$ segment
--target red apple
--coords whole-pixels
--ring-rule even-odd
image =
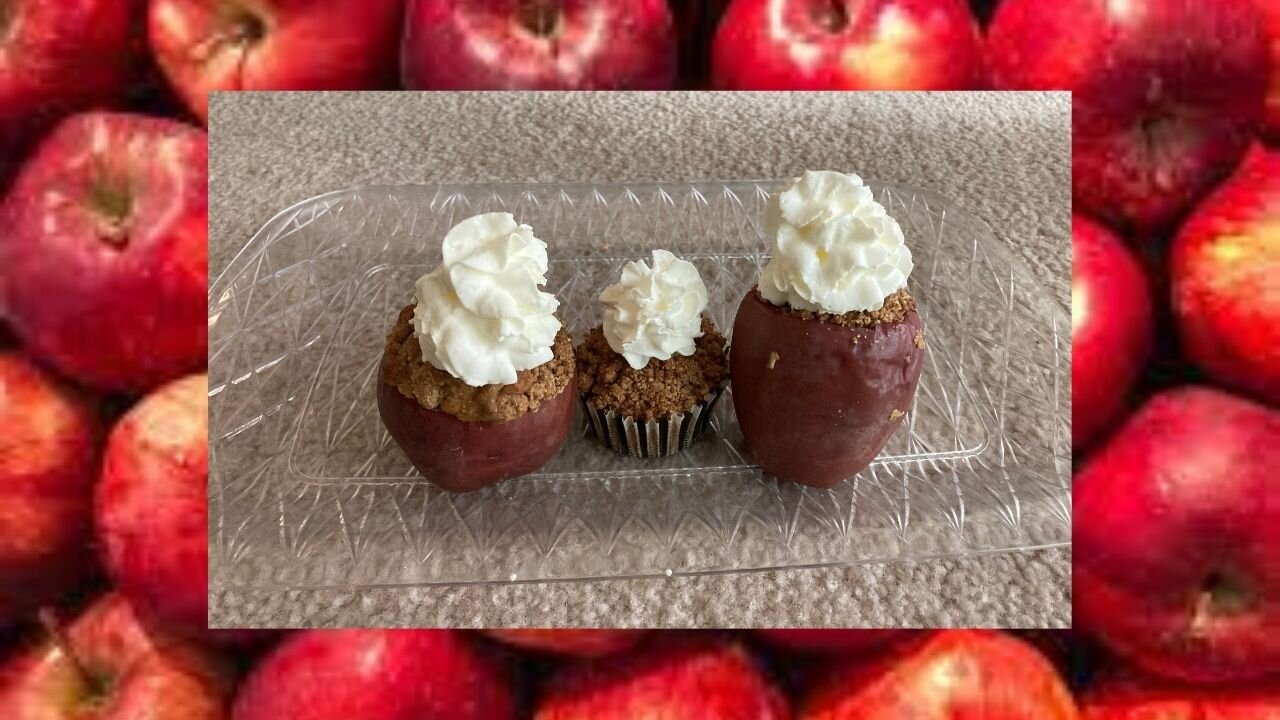
[[[1197,687],[1168,684],[1142,678],[1125,678],[1117,681],[1108,680],[1090,690],[1082,700],[1082,717],[1086,720],[1275,720],[1280,717],[1280,689],[1273,683],[1263,683],[1250,687]]]
[[[579,657],[599,657],[625,650],[633,646],[643,634],[644,630],[604,629],[490,629],[481,631],[493,638],[508,644],[529,650],[550,652]]]
[[[131,17],[138,0],[5,0],[0,3],[0,159],[17,153],[52,121],[61,116],[95,106],[121,102],[138,65],[131,30]]]
[[[207,376],[191,376],[159,388],[131,409],[114,427],[108,441],[101,481],[97,489],[96,512],[99,538],[109,575],[124,594],[146,615],[181,633],[197,635],[207,631],[207,432]]]
[[[867,326],[846,326],[816,318],[803,318],[765,300],[756,287],[745,294],[734,320],[730,359],[734,405],[747,449],[766,475],[826,489],[855,476],[871,463],[895,431],[904,425],[904,414],[910,410],[924,363],[924,322],[913,308],[901,320],[881,322]]]
[[[473,720],[498,720],[515,717],[511,691],[502,668],[494,660],[470,645],[465,634],[445,630],[313,630],[294,634],[257,666],[241,688],[232,713],[233,720]]]
[[[1267,55],[1254,0],[1056,0],[1007,0],[999,6],[989,31],[988,58],[994,84],[1000,89],[1073,91],[1073,194],[1076,210],[1145,232],[1173,221],[1241,158],[1261,118],[1267,71]]]
[[[414,398],[405,395],[395,386],[380,377],[376,391],[379,414],[389,433],[424,478],[450,492],[472,492],[500,481],[532,473],[547,463],[562,446],[572,426],[577,398],[576,379],[572,379],[560,394],[544,400],[538,407],[512,420],[501,422],[466,422],[443,410],[426,408]]]
[[[95,412],[81,396],[14,351],[0,351],[0,628],[18,621],[42,604],[55,602],[75,586],[87,571],[92,519],[92,501],[101,432]]]
[[[760,90],[937,90],[978,88],[985,81],[977,24],[963,0],[733,0],[714,38],[712,68],[714,86],[721,89]]]
[[[1076,624],[1148,671],[1190,680],[1246,679],[1280,671],[1280,585],[1280,485],[1275,482],[1280,464],[1280,413],[1214,390],[1190,387],[1159,393],[1144,405],[1079,472],[1073,482],[1074,532],[1073,595]]]
[[[1002,720],[1074,720],[1078,715],[1071,694],[1048,661],[1030,646],[1010,636],[988,631],[943,631],[916,641],[896,645],[889,654],[867,660],[854,659],[837,665],[802,701],[798,717],[804,720],[898,720],[904,718],[998,718]]]
[[[763,629],[755,632],[767,641],[781,648],[803,652],[838,653],[850,653],[861,652],[881,646],[897,637],[903,636],[905,631],[889,629]]]
[[[208,119],[208,92],[220,90],[356,90],[390,88],[395,84],[398,46],[405,0],[150,0],[148,17],[151,41],[158,63],[193,112],[202,119]]]
[[[790,716],[781,694],[763,677],[744,648],[708,635],[667,635],[633,653],[587,663],[560,666],[546,683],[534,715],[535,720],[628,720],[645,717],[667,720],[704,720],[710,718],[749,718],[753,720],[784,720]]]
[[[674,21],[665,0],[415,0],[411,3],[402,55],[404,82],[409,88],[447,90],[567,90],[571,89],[658,90],[673,87],[677,62]]]
[[[1084,217],[1077,215],[1072,217],[1072,446],[1077,450],[1082,449],[1102,431],[1118,420],[1128,405],[1130,393],[1150,352],[1153,322],[1149,287],[1143,270],[1118,237]]]
[[[1173,305],[1184,353],[1219,382],[1280,406],[1280,152],[1255,148],[1234,175],[1197,208],[1176,239],[1172,253]]]
[[[138,392],[203,368],[207,361],[207,137],[199,129],[169,120],[124,114],[92,113],[71,117],[56,128],[22,170],[0,212],[0,304],[30,351],[74,378],[100,388]]]
[[[1273,138],[1280,140],[1280,3],[1275,0],[1258,0],[1262,9],[1271,51],[1271,81],[1267,99],[1266,123],[1268,131]]]
[[[0,672],[0,718],[14,720],[225,720],[230,683],[221,664],[194,646],[162,635],[139,621],[123,598],[110,594],[95,603],[67,629],[15,659]]]

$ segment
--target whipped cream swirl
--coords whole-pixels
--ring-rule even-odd
[[[518,371],[534,368],[553,359],[552,346],[562,323],[553,315],[559,304],[554,296],[538,289],[545,284],[548,261],[545,243],[535,237],[530,226],[517,224],[510,213],[490,213],[471,217],[452,228],[443,239],[443,264],[417,281],[414,329],[422,350],[423,360],[472,386],[515,383]]]
[[[773,256],[760,277],[759,289],[764,298],[775,305],[787,305],[796,309],[835,314],[879,310],[888,296],[905,287],[913,265],[900,225],[884,209],[858,175],[824,171],[808,171],[785,191],[772,199],[766,221],[767,231],[776,239]]]
[[[620,282],[605,289],[599,297],[606,305],[603,330],[606,339],[613,350],[623,356],[632,368],[641,369],[652,359],[667,360],[675,354],[692,355],[696,352],[695,339],[701,336],[702,314],[708,303],[707,290],[695,266],[665,250],[653,250],[651,268],[642,261],[629,262],[623,269]]]

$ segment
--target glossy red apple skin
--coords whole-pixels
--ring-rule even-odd
[[[137,68],[137,49],[132,36],[131,20],[140,0],[8,0],[0,6],[0,158],[23,154],[24,146],[46,130],[50,123],[63,116],[92,107],[116,105],[122,101]]]
[[[1082,699],[1082,719],[1087,720],[1274,720],[1280,717],[1280,689],[1273,683],[1262,682],[1251,686],[1195,686],[1167,683],[1148,678],[1126,677],[1106,680],[1089,690]]]
[[[761,673],[742,646],[713,636],[697,634],[669,634],[645,645],[637,651],[590,662],[566,664],[557,668],[544,686],[534,714],[535,720],[629,720],[647,716],[667,720],[704,720],[708,718],[749,718],[753,720],[785,720],[791,716],[781,695]]]
[[[1209,388],[1185,387],[1156,394],[1078,471],[1073,483],[1073,600],[1076,626],[1149,672],[1192,681],[1242,680],[1280,671],[1280,602],[1280,486],[1275,481],[1280,461],[1280,412]]]
[[[1111,0],[1007,0],[1000,4],[988,33],[988,62],[995,87],[1014,90],[1067,90],[1073,92],[1072,172],[1074,209],[1118,227],[1131,227],[1144,234],[1173,222],[1237,163],[1261,121],[1267,71],[1266,51],[1254,0],[1129,0],[1117,3]]]
[[[409,11],[402,53],[403,82],[409,89],[448,90],[660,90],[674,87],[677,56],[674,20],[665,0],[413,0]]]
[[[923,333],[922,319],[913,310],[900,322],[855,329],[821,321],[802,319],[764,300],[754,288],[742,300],[735,319],[730,355],[731,381],[735,408],[747,448],[766,473],[779,479],[819,487],[830,487],[857,474],[870,464],[909,412],[923,365],[923,349],[915,342]]]
[[[207,564],[208,392],[207,375],[191,376],[165,385],[135,405],[112,429],[104,459],[102,475],[96,494],[97,533],[105,565],[114,583],[147,618],[175,632],[198,637],[207,633]]]
[[[1118,420],[1129,405],[1131,392],[1151,351],[1153,324],[1150,289],[1144,271],[1119,238],[1104,227],[1078,214],[1072,218],[1072,445],[1078,452]]]
[[[234,0],[150,0],[148,11],[149,35],[158,63],[191,110],[204,121],[208,116],[208,92],[223,90],[363,90],[392,88],[396,81],[398,58],[397,54],[405,0],[257,0],[251,4]]]
[[[225,720],[231,680],[221,662],[194,645],[165,635],[141,622],[124,598],[114,594],[101,597],[67,628],[60,643],[47,640],[11,661],[0,673],[0,717],[13,720]],[[84,675],[84,671],[92,673],[100,687]]]
[[[757,635],[779,648],[800,652],[829,653],[858,653],[881,647],[890,642],[907,634],[905,631],[890,629],[762,629],[755,631]]]
[[[202,130],[170,120],[125,114],[92,113],[73,116],[59,125],[27,162],[0,211],[0,284],[0,305],[29,351],[74,379],[101,389],[137,393],[203,368],[207,362],[207,142]]]
[[[460,633],[446,630],[313,630],[296,633],[259,663],[240,688],[230,720],[467,720],[502,720],[516,717],[505,669],[494,659],[471,645],[470,638]]]
[[[1220,383],[1273,405],[1280,405],[1280,151],[1267,151],[1255,146],[1235,174],[1197,208],[1177,236],[1172,249],[1172,278],[1173,306],[1184,355]]]
[[[915,641],[898,644],[887,654],[843,662],[837,666],[803,698],[797,717],[803,720],[879,720],[965,718],[998,718],[1002,720],[1074,720],[1078,715],[1073,699],[1050,663],[1031,646],[1013,637],[990,631],[956,631],[937,632]]]
[[[488,629],[481,632],[503,643],[527,650],[554,653],[573,657],[592,658],[602,657],[629,649],[644,635],[645,631],[620,629]]]
[[[102,430],[95,409],[86,398],[15,351],[0,349],[0,628],[20,622],[39,606],[61,600],[91,570],[92,489],[96,480]]]
[[[544,400],[538,408],[507,422],[465,422],[444,411],[424,408],[416,399],[405,396],[393,385],[382,380],[378,382],[377,396],[380,416],[391,436],[424,478],[450,492],[471,492],[501,481],[534,472],[551,459],[563,444],[571,427],[577,393],[575,379],[557,396]]]
[[[733,0],[715,33],[712,64],[713,84],[719,89],[746,90],[955,90],[979,88],[986,82],[977,24],[963,0]]]

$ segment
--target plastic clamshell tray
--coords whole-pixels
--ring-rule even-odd
[[[278,214],[251,239],[210,287],[210,559],[212,588],[349,588],[673,575],[900,560],[1059,545],[1070,543],[1070,340],[1068,316],[981,221],[932,192],[871,182],[879,199],[902,224],[916,261],[910,284],[926,326],[926,361],[914,407],[871,468],[827,491],[766,479],[743,449],[730,391],[722,398],[706,434],[689,452],[658,460],[639,460],[610,453],[578,425],[557,456],[538,473],[466,495],[446,494],[418,478],[377,417],[374,383],[386,333],[400,308],[412,300],[414,279],[438,263],[440,239],[454,223],[476,213],[508,210],[550,244],[549,289],[561,300],[560,316],[578,341],[601,317],[597,295],[632,260],[664,247],[696,263],[710,292],[709,312],[723,332],[769,256],[762,226],[765,202],[781,181],[593,185],[387,186],[340,191],[304,201]]]

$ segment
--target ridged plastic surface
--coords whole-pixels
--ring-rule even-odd
[[[1069,319],[979,220],[928,192],[873,183],[879,197],[902,224],[917,262],[910,285],[926,325],[927,357],[914,408],[872,467],[829,491],[784,484],[762,476],[743,448],[730,391],[721,399],[706,435],[682,455],[652,461],[623,457],[604,448],[580,424],[558,455],[538,474],[467,495],[450,495],[420,480],[378,420],[374,382],[385,336],[401,307],[412,300],[414,279],[438,262],[440,238],[454,223],[475,213],[507,209],[550,244],[549,290],[561,299],[560,316],[578,340],[600,320],[599,290],[615,281],[622,265],[662,246],[696,263],[710,292],[709,312],[723,332],[769,256],[762,225],[764,203],[778,182],[679,184],[378,187],[339,192],[306,201],[277,215],[250,240],[210,289],[210,580],[215,587],[357,587],[687,574],[907,559],[1065,544],[1070,541]]]

